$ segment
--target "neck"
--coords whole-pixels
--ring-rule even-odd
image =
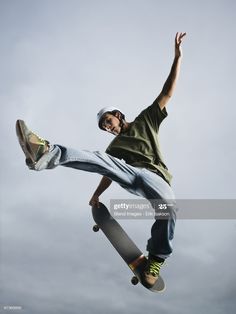
[[[128,130],[130,126],[130,122],[123,121],[122,128],[122,132],[127,131]]]

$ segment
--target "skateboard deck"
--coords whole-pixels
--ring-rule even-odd
[[[154,286],[150,287],[146,286],[142,281],[142,277],[141,275],[146,265],[147,259],[136,245],[131,239],[121,226],[110,214],[110,213],[104,204],[100,203],[100,208],[92,207],[92,212],[93,218],[96,224],[93,228],[94,231],[101,229],[110,242],[129,267],[135,276],[131,280],[132,284],[136,284],[139,282],[145,287],[151,291],[156,292],[162,292],[165,288],[165,284],[161,276],[159,276],[157,281]]]

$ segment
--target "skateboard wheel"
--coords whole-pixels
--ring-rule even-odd
[[[135,276],[133,278],[132,276],[131,282],[133,285],[137,285],[139,283],[139,279]]]
[[[94,225],[93,227],[93,231],[96,232],[100,231],[99,230],[99,226],[98,225]]]

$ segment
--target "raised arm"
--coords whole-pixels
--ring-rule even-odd
[[[92,196],[89,202],[90,207],[91,206],[94,206],[99,207],[99,196],[109,187],[112,182],[112,180],[105,176],[103,176],[96,190]]]
[[[161,109],[162,110],[166,105],[170,98],[173,94],[179,74],[180,70],[182,56],[182,52],[181,45],[183,38],[186,34],[187,33],[177,33],[175,37],[175,55],[173,63],[171,69],[170,73],[165,83],[161,92],[155,101],[156,102],[158,103]]]

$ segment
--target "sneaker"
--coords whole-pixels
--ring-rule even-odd
[[[43,156],[43,154],[49,150],[49,142],[44,139],[43,139],[34,133],[30,130],[28,128],[23,120],[17,120],[16,123],[16,131],[19,143],[25,155],[26,159],[26,164],[27,164],[29,168],[34,168],[34,166],[39,159]]]
[[[150,255],[148,257],[148,260],[144,270],[143,277],[144,284],[145,284],[149,287],[153,287],[157,280],[159,275],[160,269],[163,266],[164,262],[165,261],[157,257]]]

